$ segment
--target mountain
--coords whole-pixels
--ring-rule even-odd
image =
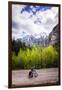
[[[49,44],[50,44],[58,48],[59,48],[60,40],[60,33],[59,24],[55,26],[52,31],[49,35]]]
[[[31,46],[35,44],[35,45],[39,45],[46,46],[48,45],[48,35],[47,37],[46,33],[41,33],[39,34],[34,36],[32,35],[26,35],[22,38],[20,38],[18,39],[22,41],[20,42],[24,42],[28,47],[28,45]]]

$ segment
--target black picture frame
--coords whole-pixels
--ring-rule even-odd
[[[60,13],[61,5],[60,4],[56,4],[44,3],[40,3],[26,2],[18,2],[14,1],[13,3],[13,1],[9,1],[8,4],[8,88],[16,88],[27,87],[31,87],[44,86],[51,86],[60,85],[61,83],[61,75],[60,77],[61,72],[60,74],[61,68],[60,63],[61,65],[60,59],[60,55],[59,57],[59,77],[58,75],[59,79],[59,82],[56,84],[50,84],[36,85],[29,85],[25,86],[27,85],[23,86],[19,85],[20,86],[12,86],[12,6],[13,4],[24,5],[42,5],[47,6],[45,5],[50,6],[58,7],[59,9],[59,14],[58,12],[59,16],[58,20],[59,22],[59,32],[60,30]],[[60,32],[58,33],[60,34]],[[60,52],[58,53],[60,54]],[[59,36],[60,36],[61,35],[59,35]],[[60,39],[60,41],[61,41],[61,40]],[[60,42],[59,43],[60,45]],[[59,47],[60,47],[60,46],[59,45]]]

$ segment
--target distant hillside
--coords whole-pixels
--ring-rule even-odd
[[[52,31],[49,35],[49,44],[51,44],[56,47],[59,48],[60,40],[60,33],[59,28],[59,24],[55,26]]]
[[[48,43],[49,37],[45,34],[47,33],[40,33],[39,37],[37,38],[32,35],[26,35],[25,37],[17,39],[16,42],[17,40],[22,42],[23,44],[23,41],[26,45],[26,46],[39,45],[43,46],[47,46],[49,42]]]

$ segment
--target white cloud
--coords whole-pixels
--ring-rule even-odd
[[[45,11],[40,12],[42,11],[37,12],[37,15],[40,19],[42,23],[42,25],[45,29],[45,32],[49,33],[50,31],[51,33],[51,29],[52,30],[54,26],[58,24],[58,7],[52,7],[52,8]]]
[[[18,24],[19,27],[16,31],[13,27],[12,30],[12,34],[13,32],[12,37],[12,38],[16,37],[14,38],[19,38],[23,36],[22,33],[24,31],[28,34],[32,34],[33,35],[38,34],[44,32],[47,34],[50,33],[53,28],[57,23],[58,25],[58,7],[53,7],[50,9],[45,10],[47,11],[37,11],[35,15],[34,16],[32,12],[28,13],[27,11],[24,11],[22,14],[21,11],[23,7],[24,9],[25,5],[13,5],[12,8],[12,19],[13,21],[18,23],[19,25]],[[38,21],[38,19],[42,22],[40,23],[36,23],[35,25],[34,21]],[[32,5],[31,8],[33,8],[33,11],[34,9]]]

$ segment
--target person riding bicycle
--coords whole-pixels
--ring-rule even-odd
[[[33,67],[30,72],[29,70],[29,78],[35,77],[39,76],[38,75],[35,69]]]

